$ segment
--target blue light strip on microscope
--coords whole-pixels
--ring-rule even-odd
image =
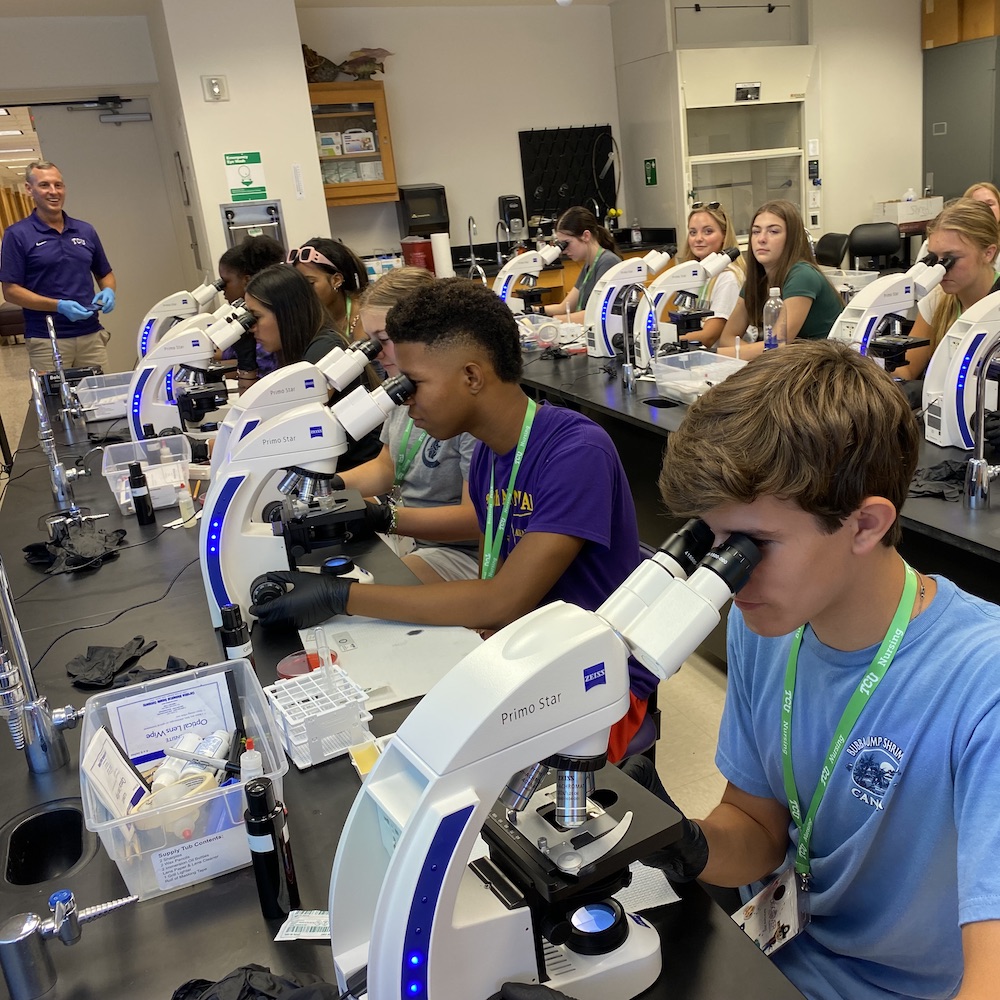
[[[604,297],[600,319],[600,326],[602,338],[606,349],[611,352],[613,358],[615,354],[608,336],[606,318],[613,296],[609,294]],[[611,292],[616,291],[612,287]]]
[[[880,317],[874,315],[870,320],[864,333],[861,340],[859,351],[862,355],[866,355],[869,341],[876,325]]]
[[[975,445],[975,441],[970,431],[970,422],[966,413],[965,402],[965,388],[975,354],[987,334],[984,332],[974,337],[969,349],[963,358],[959,371],[956,387],[956,408],[958,428],[966,448],[972,449]]]
[[[511,287],[514,280],[514,275],[509,275],[505,280],[500,290],[499,296],[504,302],[508,301]]]
[[[428,1000],[428,950],[441,888],[457,844],[473,811],[471,805],[444,818],[437,829],[417,879],[404,934],[400,978],[400,1000]]]
[[[148,381],[153,371],[152,367],[142,371],[138,379],[130,401],[130,418],[133,432],[133,436],[136,441],[141,441],[145,438],[142,429],[141,413],[142,395]]]
[[[221,534],[228,510],[238,490],[247,477],[242,475],[229,478],[219,492],[211,510],[203,511],[203,518],[208,517],[209,521],[207,531],[204,557],[207,564],[207,573],[214,601],[219,608],[235,603],[243,603],[230,598],[227,591],[221,565]]]
[[[242,440],[258,426],[261,421],[258,419],[248,420],[244,426],[239,436],[238,440]]]
[[[145,357],[148,351],[149,342],[149,338],[156,321],[154,319],[150,319],[143,328],[140,341],[140,353],[142,357]]]
[[[169,403],[175,403],[173,392],[173,380],[174,372],[173,368],[169,368],[165,377],[165,389],[167,401]]]

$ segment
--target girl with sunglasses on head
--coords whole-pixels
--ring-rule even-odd
[[[592,212],[581,206],[575,206],[566,210],[560,217],[556,225],[555,238],[565,244],[564,252],[570,259],[582,263],[581,271],[574,286],[559,304],[539,307],[538,312],[561,321],[582,323],[588,299],[600,277],[614,265],[621,262],[620,252],[610,231],[600,224]]]
[[[331,326],[318,298],[306,278],[295,268],[283,263],[264,268],[248,282],[244,296],[245,306],[256,321],[252,331],[255,340],[264,350],[275,354],[281,367],[301,361],[316,363],[336,347],[348,347],[348,340]],[[381,448],[377,429],[356,442],[348,437],[348,451],[338,460],[339,468],[351,468],[376,456]],[[360,377],[342,391],[331,394],[332,403],[364,383]]]
[[[329,326],[351,340],[358,313],[358,302],[369,282],[366,269],[356,254],[339,241],[315,236],[301,246],[290,251],[286,259],[308,281],[326,313]]]
[[[799,211],[790,201],[777,200],[767,202],[758,209],[751,224],[750,251],[747,260],[747,276],[743,291],[719,339],[720,352],[733,356],[736,338],[743,335],[751,323],[760,331],[763,327],[763,308],[772,287],[779,287],[784,304],[786,342],[790,343],[795,339],[825,339],[843,308],[840,296],[816,265]],[[740,356],[745,359],[755,357],[764,351],[764,343],[760,340],[742,347]]]
[[[736,233],[725,210],[718,202],[695,202],[689,214],[685,238],[675,260],[677,264],[693,261],[701,261],[711,254],[737,245]],[[697,341],[708,347],[714,346],[719,339],[727,321],[737,305],[746,276],[746,264],[741,256],[718,275],[705,283],[699,291],[699,298],[714,314],[703,322],[701,330],[681,335],[679,339],[683,341]]]

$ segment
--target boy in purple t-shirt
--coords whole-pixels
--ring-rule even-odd
[[[263,625],[293,623],[300,628],[314,625],[336,614],[357,614],[426,624],[461,625],[491,633],[545,603],[560,599],[594,611],[641,561],[635,512],[627,480],[613,443],[601,428],[583,415],[529,400],[519,385],[522,365],[517,327],[509,308],[488,288],[464,279],[444,279],[414,293],[389,311],[386,323],[400,370],[412,380],[416,390],[408,405],[415,426],[442,441],[467,431],[478,439],[469,474],[469,487],[481,530],[481,579],[409,587],[378,585],[358,586],[337,578],[283,571],[268,575],[295,587],[289,594],[252,610]],[[637,663],[631,663],[632,704],[628,715],[614,728],[608,757],[617,760],[642,721],[656,679]]]

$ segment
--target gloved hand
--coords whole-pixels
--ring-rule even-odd
[[[268,581],[285,585],[286,594],[260,605],[252,604],[249,610],[263,626],[293,625],[300,629],[316,626],[334,616],[347,614],[346,607],[352,581],[326,575],[293,571],[273,571],[265,574]]]
[[[489,1000],[572,1000],[568,995],[550,988],[542,984],[530,984],[511,982],[502,984],[500,991],[492,996]]]
[[[682,815],[682,837],[675,843],[640,860],[645,865],[663,870],[669,879],[676,882],[686,882],[698,878],[706,866],[709,854],[707,842],[699,825]],[[652,762],[645,757],[638,755],[627,759],[619,766],[623,772],[651,791],[673,808],[678,809],[660,781]]]
[[[57,310],[60,315],[73,322],[77,322],[88,318],[93,315],[93,310],[87,310],[77,302],[73,300],[59,300],[57,304]]]
[[[116,296],[114,290],[110,288],[103,288],[93,297],[92,306],[96,311],[98,309],[105,313],[110,313],[114,308],[116,304]]]
[[[237,361],[237,370],[248,372],[257,371],[259,367],[256,350],[257,346],[256,340],[250,332],[244,332],[232,347]]]
[[[393,516],[393,507],[387,503],[375,503],[365,500],[365,525],[374,533],[387,534],[391,532]]]

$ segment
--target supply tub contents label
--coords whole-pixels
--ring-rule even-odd
[[[245,830],[237,826],[226,831],[173,847],[153,852],[150,857],[160,891],[168,891],[199,882],[250,864],[250,855]]]

